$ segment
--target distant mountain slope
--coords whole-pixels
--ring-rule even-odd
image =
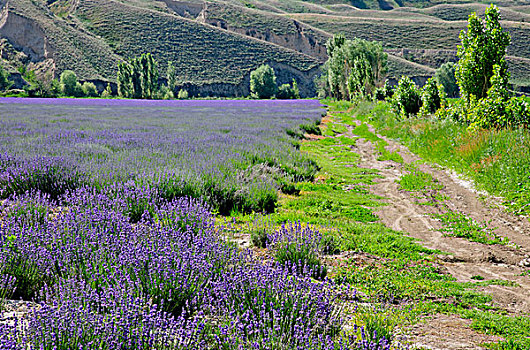
[[[65,69],[74,69],[81,79],[98,81],[101,89],[107,81],[115,82],[117,62],[151,51],[158,62],[163,77],[168,60],[177,64],[180,83],[194,94],[230,96],[248,94],[249,72],[263,63],[269,63],[274,67],[281,83],[297,79],[305,97],[314,94],[314,78],[319,72],[319,67],[326,59],[325,41],[335,33],[344,33],[347,37],[381,41],[389,54],[389,77],[396,79],[403,75],[411,75],[419,82],[424,81],[443,62],[454,61],[459,32],[465,27],[467,16],[473,11],[483,12],[488,4],[459,0],[208,0],[0,0],[0,58],[8,67],[16,67],[24,61],[42,72],[49,71],[57,76]],[[509,48],[512,82],[522,87],[530,87],[530,68],[526,67],[530,59],[530,7],[524,0],[493,1],[502,6],[503,24],[512,34],[512,44]],[[2,49],[7,44],[10,50]]]

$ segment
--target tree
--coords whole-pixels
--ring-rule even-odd
[[[156,97],[158,90],[158,82],[159,74],[156,62],[151,54],[148,53],[132,59],[128,62],[122,62],[118,64],[118,74],[117,78],[118,84],[118,92],[119,96],[127,98],[147,99],[151,99]]]
[[[300,91],[296,80],[294,79],[293,78],[292,86],[294,94],[294,98],[296,99],[300,99]]]
[[[507,72],[505,59],[506,50],[510,42],[510,37],[509,33],[503,30],[500,24],[500,13],[497,7],[493,5],[485,11],[485,19],[480,19],[475,12],[469,16],[467,31],[463,30],[460,34],[461,43],[458,47],[458,53],[459,60],[456,70],[456,77],[462,96],[468,104],[473,100],[479,100],[486,97],[487,93],[491,86],[491,78],[494,73],[493,67],[499,64],[501,72]]]
[[[167,74],[167,85],[169,90],[174,94],[176,93],[178,81],[177,80],[177,71],[175,66],[174,66],[172,61],[168,61]]]
[[[455,74],[456,72],[456,65],[452,62],[448,62],[441,65],[436,71],[435,76],[438,82],[438,83],[442,85],[447,96],[452,97],[457,97],[459,92],[459,87],[457,83]]]
[[[354,59],[353,67],[352,68],[347,81],[347,86],[349,95],[349,99],[355,99],[356,97],[363,98],[368,94],[367,88],[372,85],[371,81],[372,77],[371,65],[363,54]]]
[[[102,93],[101,97],[104,98],[108,98],[112,97],[113,93],[112,94],[112,89],[109,82],[107,85],[105,89]]]
[[[251,72],[250,77],[250,90],[252,95],[258,98],[263,99],[268,99],[274,96],[277,92],[276,77],[273,69],[268,65],[262,65],[255,70]]]
[[[9,74],[1,65],[0,67],[0,91],[5,91],[9,89],[10,89],[13,84],[13,82],[9,80]]]
[[[422,103],[420,110],[420,115],[426,115],[433,114],[442,106],[442,102],[445,98],[445,94],[442,86],[437,83],[436,79],[431,77],[427,82],[423,88],[421,97]]]
[[[177,98],[180,99],[188,99],[189,97],[189,95],[187,90],[181,89],[178,93]]]
[[[124,98],[128,98],[132,97],[132,69],[131,65],[126,62],[120,62],[118,65],[117,83],[118,91],[118,95]]]
[[[409,77],[403,76],[400,80],[397,87],[391,100],[391,104],[394,111],[398,116],[406,118],[419,112],[422,105],[421,93],[414,83]]]
[[[61,74],[60,79],[60,81],[64,95],[69,96],[76,96],[78,93],[77,85],[78,83],[76,74],[72,71],[70,70],[66,70]]]
[[[376,86],[381,85],[385,74],[386,74],[387,56],[383,51],[382,45],[376,41],[372,42],[356,38],[353,40],[345,40],[343,36],[335,36],[326,43],[329,58],[324,67],[324,76],[328,80],[324,82],[323,87],[331,97],[339,99],[350,99],[355,96],[372,95]]]

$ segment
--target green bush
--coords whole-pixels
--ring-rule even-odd
[[[459,87],[457,83],[455,74],[456,72],[456,67],[454,62],[448,62],[441,65],[436,71],[435,76],[438,83],[442,85],[447,96],[452,97],[457,97],[459,94]]]
[[[290,84],[284,84],[279,87],[278,90],[276,97],[279,99],[296,99],[300,98],[300,95],[298,87],[296,80],[293,79],[292,87]]]
[[[385,84],[374,91],[374,100],[379,101],[383,101],[393,96],[394,92],[392,88],[388,83],[388,81],[385,81]]]
[[[111,83],[108,83],[105,89],[102,93],[101,97],[105,98],[109,98],[113,96],[112,90],[110,84]]]
[[[75,86],[73,95],[70,95],[76,97],[81,97],[85,96],[84,94],[83,87],[78,81]]]
[[[180,90],[179,91],[177,97],[179,99],[187,99],[189,98],[189,94],[188,94],[187,90],[182,89]]]
[[[403,76],[400,80],[392,98],[391,103],[393,111],[400,117],[407,118],[418,113],[422,105],[421,95],[420,91],[415,84],[409,77]]]
[[[90,82],[85,82],[84,84],[83,82],[82,89],[83,95],[89,97],[96,97],[98,96],[98,92],[96,87],[95,84],[94,84]]]
[[[475,103],[471,98],[470,108],[468,112],[467,119],[471,123],[470,128],[474,129],[479,128],[499,128],[528,126],[530,122],[530,108],[527,102],[520,98],[512,97],[508,89],[508,80],[509,76],[505,70],[505,65],[494,65],[494,74],[491,79],[491,88],[488,90],[486,98],[481,99]]]
[[[250,77],[250,87],[251,95],[256,98],[263,99],[267,99],[271,98],[276,95],[277,91],[276,78],[274,71],[269,65],[262,65],[255,70],[251,72]]]

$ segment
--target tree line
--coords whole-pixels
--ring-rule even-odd
[[[100,95],[95,85],[90,82],[80,83],[74,71],[68,70],[62,72],[59,79],[51,79],[49,73],[39,80],[34,71],[22,69],[21,73],[29,85],[25,87],[26,94],[30,97],[98,97],[109,98],[115,95],[122,98],[145,99],[185,99],[190,98],[187,90],[180,88],[177,67],[169,60],[166,72],[166,84],[160,84],[160,75],[157,63],[152,54],[147,53],[118,64],[116,81],[117,88],[116,95],[108,82],[105,90]],[[281,99],[292,99],[301,98],[297,82],[293,79],[292,83],[278,86],[274,69],[268,65],[262,65],[250,73],[250,97],[258,99],[276,98]],[[0,92],[9,90],[13,84],[9,79],[9,73],[0,66]]]
[[[524,98],[515,96],[511,91],[509,81],[510,76],[505,57],[511,40],[510,34],[501,27],[499,9],[492,4],[485,12],[484,18],[480,18],[476,13],[470,14],[467,27],[460,35],[461,42],[457,51],[458,63],[444,63],[436,72],[435,76],[427,80],[423,88],[419,88],[409,77],[403,76],[393,89],[384,80],[387,64],[387,58],[380,43],[358,39],[348,40],[342,35],[337,35],[327,41],[328,60],[323,67],[323,73],[319,81],[319,96],[342,100],[356,100],[363,99],[388,100],[397,118],[408,118],[412,116],[432,116],[442,119],[449,118],[469,124],[472,129],[481,128],[528,127],[530,123],[530,107]],[[460,95],[460,99],[449,101],[446,96],[456,97]]]

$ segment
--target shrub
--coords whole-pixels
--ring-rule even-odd
[[[111,83],[108,83],[105,89],[102,93],[101,97],[105,98],[109,98],[112,97],[113,94],[112,91],[110,84]]]
[[[98,93],[95,84],[94,84],[90,82],[84,82],[82,86],[82,91],[84,95],[84,96],[91,97],[97,97],[98,95]]]
[[[250,90],[252,96],[261,99],[268,99],[273,97],[277,93],[276,78],[273,68],[268,65],[262,65],[255,70],[251,72],[250,79]]]
[[[388,81],[385,81],[385,84],[374,91],[374,100],[381,101],[383,101],[393,96],[394,92],[392,88],[388,83]]]
[[[187,90],[182,89],[180,90],[179,91],[177,97],[179,99],[187,99],[189,98],[189,94],[188,94]]]
[[[83,88],[82,86],[78,81],[75,86],[73,95],[71,96],[78,97],[83,97],[84,95]]]
[[[278,91],[276,97],[279,99],[294,99],[294,92],[290,84],[284,84],[280,86],[279,85]]]
[[[391,101],[392,107],[395,113],[399,116],[405,118],[409,117],[418,113],[421,107],[422,103],[421,95],[420,91],[412,80],[408,77],[403,76],[400,80],[396,89],[395,89],[393,97]]]
[[[476,104],[471,98],[471,107],[468,112],[468,120],[472,129],[479,128],[498,128],[528,126],[530,121],[530,108],[526,102],[521,98],[512,97],[508,89],[508,79],[509,75],[504,70],[505,65],[494,65],[494,74],[491,79],[491,87],[488,91],[486,98],[480,99]]]

